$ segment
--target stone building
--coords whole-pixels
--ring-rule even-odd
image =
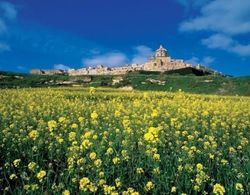
[[[67,74],[71,76],[86,75],[122,75],[127,73],[130,72],[143,70],[148,71],[154,71],[163,72],[167,71],[180,69],[190,67],[192,67],[192,69],[200,70],[200,69],[204,70],[208,69],[202,66],[195,66],[187,63],[182,60],[178,59],[172,59],[169,55],[167,50],[161,45],[160,45],[159,49],[157,49],[153,57],[150,58],[149,61],[143,64],[128,64],[121,66],[112,67],[108,67],[101,65],[95,66],[97,67],[90,67],[77,69],[61,70],[45,70],[35,69],[31,70],[32,75],[33,74],[43,74],[47,75],[60,74]],[[214,72],[212,69],[210,72]]]
[[[53,69],[49,70],[45,70],[45,74],[48,75],[54,75],[67,74],[67,70],[56,69]]]
[[[87,68],[81,68],[79,69],[70,69],[68,70],[68,74],[74,76],[84,75],[88,75],[88,72]]]
[[[155,54],[149,61],[144,64],[143,69],[149,71],[165,71],[178,69],[188,67],[192,65],[186,64],[183,60],[179,60],[171,59],[171,58],[168,54],[167,50],[161,45],[160,44],[160,48],[156,50]]]
[[[69,73],[65,70],[56,69],[46,70],[37,69],[33,69],[29,72],[32,74],[39,75],[52,75],[63,74],[67,74]]]
[[[45,74],[45,71],[40,69],[33,69],[29,72],[32,74],[38,75],[42,75]]]

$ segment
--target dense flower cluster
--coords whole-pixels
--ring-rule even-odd
[[[80,88],[26,89],[1,89],[0,95],[0,194],[114,194],[133,195],[150,194],[250,194],[249,174],[250,104],[250,97],[238,97],[214,96],[187,94],[181,91],[175,93],[127,91],[101,88],[97,89],[93,88],[88,89]]]

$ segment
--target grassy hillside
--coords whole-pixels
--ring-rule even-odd
[[[0,72],[0,88],[32,87],[76,86],[96,86],[94,87],[105,86],[116,88],[125,87],[123,86],[132,87],[138,90],[148,90],[171,91],[177,91],[180,89],[187,92],[194,93],[219,94],[222,95],[243,95],[250,96],[250,77],[227,77],[215,75],[200,76],[196,76],[190,72],[185,74],[176,72],[171,73],[143,72],[134,72],[126,75],[116,76],[106,75],[108,76],[79,76],[55,75],[36,75],[5,72]]]

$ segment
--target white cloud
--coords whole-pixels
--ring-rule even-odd
[[[210,56],[206,56],[204,57],[201,59],[200,59],[197,57],[193,57],[185,61],[188,63],[195,65],[200,64],[208,66],[212,64],[215,60],[216,59]]]
[[[238,41],[236,35],[250,34],[250,0],[243,0],[239,1],[235,0],[214,0],[204,5],[201,9],[201,14],[197,17],[183,22],[180,26],[180,31],[205,31],[214,33],[210,37],[202,39],[202,44],[206,46],[211,49],[222,49],[229,52],[234,53],[241,56],[250,56],[250,43],[243,44]]]
[[[133,56],[132,63],[138,64],[142,64],[146,62],[153,53],[153,50],[150,48],[146,46],[142,45],[135,47],[135,55]]]
[[[6,24],[8,20],[11,20],[16,18],[17,11],[16,10],[13,4],[6,2],[0,2],[0,35],[1,35],[7,32],[7,26]],[[10,46],[6,43],[0,42],[0,52],[6,51],[10,51],[11,50]]]
[[[82,61],[83,66],[88,66],[92,67],[98,65],[104,65],[110,67],[122,65],[127,64],[142,64],[148,61],[149,57],[151,57],[153,53],[153,51],[151,48],[144,45],[140,45],[133,48],[133,52],[132,58],[128,58],[126,54],[125,53],[114,51],[116,52],[110,52],[102,54],[97,53],[97,56],[94,51],[93,53],[92,51],[92,57],[90,58],[83,58]]]
[[[16,9],[14,5],[8,2],[0,2],[0,8],[3,12],[3,16],[7,19],[15,19],[17,14],[17,13]]]
[[[97,55],[90,58],[84,59],[83,58],[82,62],[84,66],[89,66],[104,65],[112,67],[113,66],[117,66],[122,65],[128,63],[128,59],[126,55],[120,52],[109,52],[111,53],[106,53],[101,55]]]
[[[187,60],[186,59],[186,63],[189,63],[194,65],[199,64],[200,64],[200,59],[197,57],[193,57],[191,58]]]
[[[8,44],[4,43],[1,43],[0,41],[0,52],[9,51],[11,50],[10,46]]]
[[[248,44],[244,45],[239,43],[238,41],[234,40],[229,36],[221,34],[216,34],[214,35],[213,35],[208,38],[202,40],[202,44],[207,46],[208,48],[215,49],[222,49],[232,53],[234,53],[241,56],[250,56],[250,44]]]
[[[207,65],[211,65],[215,60],[216,59],[210,56],[207,56],[202,59],[202,64]]]
[[[250,44],[244,45],[240,44],[236,44],[232,49],[231,47],[231,52],[235,53],[242,56],[250,56]]]
[[[65,70],[71,69],[70,68],[70,67],[63,64],[55,64],[54,67],[54,69]]]
[[[207,4],[202,7],[201,11],[201,15],[195,18],[188,21],[183,22],[180,27],[180,30],[185,31],[193,31],[206,30],[218,32],[222,32],[228,34],[234,35],[246,33],[250,32],[250,0],[239,0],[241,1],[233,0],[214,0]]]
[[[177,0],[177,2],[187,9],[196,8],[200,7],[208,2],[210,0]]]
[[[208,38],[202,40],[202,44],[207,46],[209,48],[222,48],[227,49],[225,48],[232,46],[230,45],[234,44],[234,42],[232,38],[228,36],[221,34],[215,34],[213,35]]]

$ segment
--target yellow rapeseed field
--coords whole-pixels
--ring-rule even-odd
[[[124,195],[151,194],[250,194],[250,120],[250,97],[234,97],[199,95],[187,94],[181,91],[176,93],[156,92],[124,91],[112,89],[96,88],[77,88],[0,89],[0,194],[83,194],[120,194]]]

